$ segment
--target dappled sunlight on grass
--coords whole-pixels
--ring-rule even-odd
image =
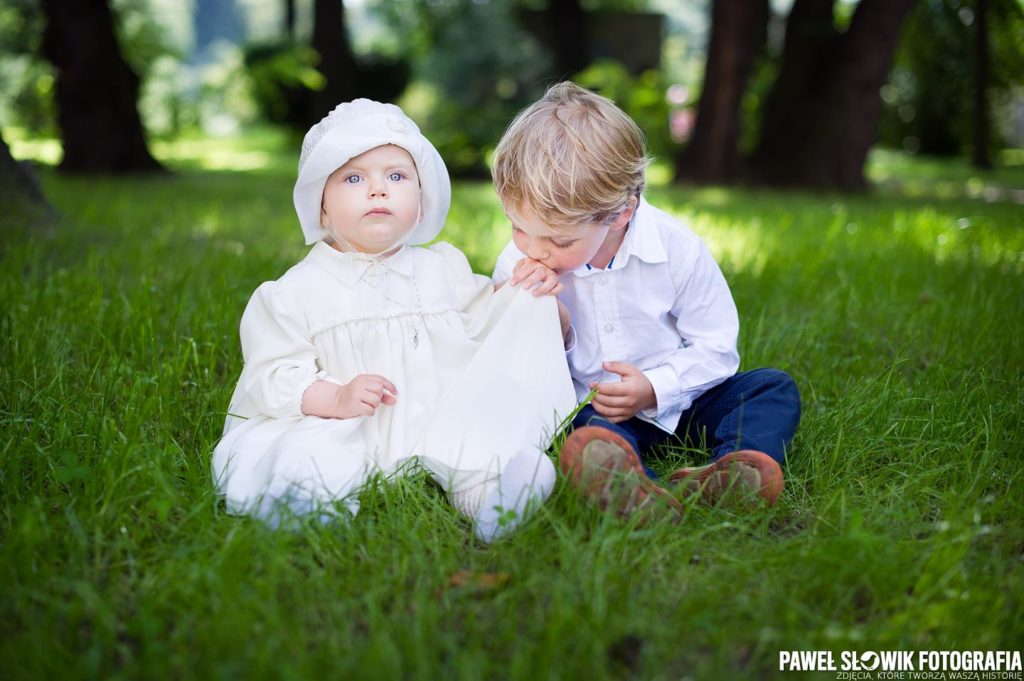
[[[859,252],[864,257],[906,248],[925,254],[936,262],[970,262],[1020,273],[1024,264],[1024,232],[1016,227],[1021,209],[1009,202],[981,203],[962,197],[947,200],[893,197],[885,193],[845,196],[718,188],[701,190],[652,192],[652,202],[679,216],[689,219],[695,230],[706,241],[725,269],[757,272],[769,258],[781,258],[788,263],[806,247],[806,234],[815,232],[821,254]]]
[[[761,274],[768,260],[778,248],[778,231],[765,229],[761,220],[756,218],[745,222],[735,222],[716,217],[708,217],[694,214],[689,221],[691,226],[707,245],[723,269],[728,271],[743,272],[755,277]]]
[[[871,182],[884,192],[909,197],[947,199],[964,197],[991,202],[1002,201],[1024,204],[1024,150],[1008,150],[999,155],[999,166],[990,170],[983,170],[972,167],[966,160],[959,158],[917,157],[889,150],[877,148],[871,151],[867,164],[866,173]]]
[[[723,187],[712,187],[693,190],[691,200],[705,206],[721,208],[727,208],[731,203],[735,203],[740,195],[737,190]]]
[[[1001,165],[1008,166],[1013,166],[1024,167],[1024,149],[1005,149],[999,153],[998,158]]]
[[[215,209],[206,211],[201,214],[196,216],[192,233],[195,237],[209,237],[221,231],[224,224],[225,217],[221,211]]]
[[[241,151],[230,146],[216,147],[204,142],[194,141],[195,142],[153,143],[153,153],[162,161],[173,165],[179,164],[206,170],[253,171],[266,170],[274,162],[274,156],[268,152],[258,151]]]
[[[149,141],[150,151],[158,160],[173,170],[223,171],[232,172],[257,172],[295,175],[301,139],[297,135],[273,128],[256,128],[237,136],[213,137],[188,135],[169,140],[157,139]],[[28,160],[44,165],[55,166],[61,161],[63,154],[61,140],[56,138],[30,138],[24,128],[3,128],[3,135],[10,147],[12,155],[17,159]]]
[[[1024,234],[1019,229],[1011,231],[993,230],[992,217],[967,213],[959,215],[941,211],[929,206],[912,212],[898,212],[893,215],[892,226],[897,238],[892,246],[901,247],[911,245],[932,256],[936,263],[958,262],[963,263],[973,262],[988,267],[996,267],[1008,273],[1024,274]]]
[[[259,128],[241,135],[215,138],[205,137],[184,137],[167,141],[157,141],[152,144],[153,153],[160,160],[172,168],[215,171],[248,172],[260,172],[289,175],[294,175],[301,141],[297,136],[277,129]]]

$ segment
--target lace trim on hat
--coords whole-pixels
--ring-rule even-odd
[[[353,101],[340,104],[318,123],[313,126],[307,133],[303,141],[298,167],[300,172],[314,149],[325,135],[340,124],[373,115],[386,116],[384,123],[390,130],[403,134],[417,129],[414,123],[404,114],[400,108],[392,104],[384,104],[368,99],[358,99]]]

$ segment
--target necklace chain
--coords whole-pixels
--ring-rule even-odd
[[[378,268],[383,268],[385,272],[391,269],[380,259],[374,257],[367,268],[358,278],[357,283],[363,282],[372,289],[377,295],[391,303],[413,314],[411,323],[413,328],[413,348],[418,349],[418,342],[420,325],[423,321],[423,304],[415,275],[411,275],[412,286],[416,299],[416,307],[411,306],[396,300],[381,290],[372,282],[367,279],[367,275],[372,271]]]

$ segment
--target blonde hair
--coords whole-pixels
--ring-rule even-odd
[[[569,82],[563,82],[549,88],[542,98],[518,114],[502,137],[495,152],[492,173],[496,190],[507,211],[516,211],[525,203],[541,219],[553,225],[604,224],[613,220],[629,207],[631,198],[643,192],[645,169],[648,164],[643,133],[634,121],[610,100]]]

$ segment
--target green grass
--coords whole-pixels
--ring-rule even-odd
[[[509,539],[490,547],[475,543],[467,525],[421,477],[369,490],[361,514],[351,523],[282,533],[224,513],[211,488],[209,460],[240,365],[237,326],[245,302],[258,283],[278,276],[305,252],[290,202],[293,157],[265,139],[247,172],[212,171],[204,150],[170,145],[164,152],[181,171],[169,178],[71,179],[44,172],[44,189],[65,216],[47,236],[2,216],[0,358],[0,665],[6,678],[561,678],[755,678],[777,675],[778,650],[1019,649],[1024,641],[1024,236],[1022,207],[1011,202],[886,191],[858,197],[723,190],[653,189],[651,201],[690,220],[720,258],[740,310],[742,367],[774,366],[789,370],[803,391],[804,414],[779,505],[762,513],[692,507],[684,524],[637,527],[591,510],[562,485],[539,515]],[[477,270],[487,272],[507,233],[489,186],[457,183],[447,238],[466,250]],[[496,585],[449,582],[459,570],[498,574]]]

